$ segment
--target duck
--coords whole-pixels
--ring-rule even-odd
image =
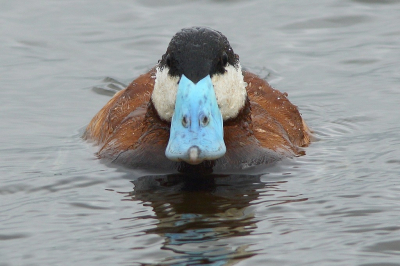
[[[304,154],[304,148],[310,144],[311,132],[301,115],[297,107],[288,100],[288,95],[273,88],[262,78],[242,68],[237,54],[235,54],[226,36],[216,30],[205,27],[191,27],[182,29],[173,36],[166,51],[156,65],[146,73],[136,78],[124,89],[116,93],[93,118],[86,128],[83,138],[99,146],[97,156],[110,162],[132,168],[155,170],[171,170],[181,172],[208,172],[238,170],[260,165],[270,165],[285,158],[290,158]]]

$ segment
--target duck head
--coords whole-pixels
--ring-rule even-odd
[[[158,63],[154,88],[151,98],[153,104],[160,118],[171,123],[169,141],[165,153],[166,157],[173,161],[184,161],[190,164],[198,164],[206,160],[215,160],[225,155],[226,149],[224,141],[223,125],[224,121],[235,118],[243,107],[247,98],[246,87],[238,57],[233,51],[226,37],[220,32],[207,28],[194,27],[183,29],[174,36],[170,42],[166,52]]]

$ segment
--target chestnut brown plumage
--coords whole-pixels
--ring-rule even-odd
[[[294,156],[301,154],[301,147],[307,146],[310,141],[310,131],[299,113],[298,108],[287,99],[287,94],[274,89],[264,80],[252,73],[243,70],[244,81],[248,84],[246,88],[248,97],[245,105],[236,117],[224,122],[224,139],[227,151],[223,157],[214,161],[207,161],[195,166],[180,162],[169,161],[164,154],[168,142],[170,122],[163,121],[158,115],[151,101],[151,95],[154,87],[156,70],[152,69],[147,73],[138,77],[125,89],[115,94],[113,98],[101,109],[88,125],[84,134],[84,138],[92,141],[101,147],[98,153],[99,157],[109,159],[116,163],[137,168],[164,169],[173,169],[186,172],[191,171],[204,171],[237,169],[255,165],[272,163],[282,158]]]

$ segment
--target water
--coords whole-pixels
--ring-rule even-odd
[[[399,122],[400,82],[400,0],[252,1],[48,1],[0,1],[0,98],[0,265],[139,265],[143,264],[276,265],[400,265],[400,126]],[[165,176],[113,167],[99,162],[94,155],[96,148],[80,139],[85,126],[116,90],[153,66],[164,52],[172,35],[181,28],[193,25],[205,25],[220,30],[228,37],[243,66],[265,78],[277,89],[288,92],[290,100],[299,107],[303,116],[314,131],[316,140],[306,150],[306,156],[285,161],[256,175],[220,176],[198,180],[171,175]]]

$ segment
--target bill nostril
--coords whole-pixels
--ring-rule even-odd
[[[200,114],[200,125],[204,127],[208,125],[209,123],[209,117],[206,115],[202,114],[201,116]]]
[[[187,128],[189,126],[190,122],[190,120],[187,115],[184,115],[182,118],[182,123],[183,127]]]

